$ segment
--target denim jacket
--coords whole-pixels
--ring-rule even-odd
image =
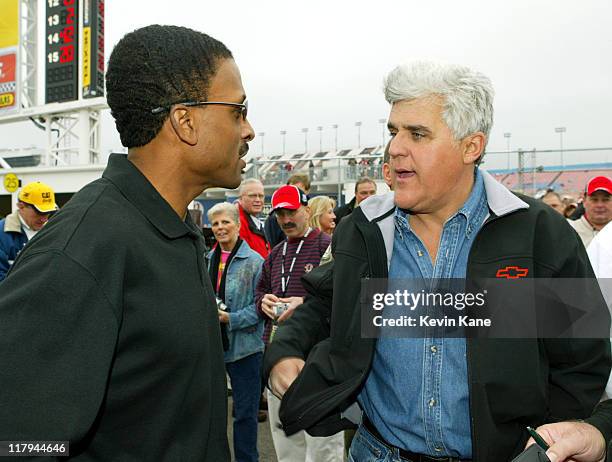
[[[0,220],[0,282],[4,279],[17,255],[29,240],[23,230],[19,219],[18,212],[13,212],[4,219]]]
[[[224,362],[233,362],[253,354],[264,350],[264,344],[262,340],[264,322],[259,316],[256,309],[254,298],[254,291],[261,272],[262,265],[264,260],[259,254],[250,248],[246,241],[242,241],[241,245],[228,267],[227,271],[225,293],[225,303],[228,307],[229,321],[227,328],[229,340],[229,348],[224,354]],[[207,266],[211,265],[213,250],[207,254]]]

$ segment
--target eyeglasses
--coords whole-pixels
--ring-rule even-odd
[[[34,211],[36,215],[41,216],[45,216],[49,217],[53,215],[53,214],[57,212],[54,210],[47,212],[42,212],[37,209],[34,205],[27,203],[25,203],[26,207],[31,209]]]
[[[169,110],[171,106],[178,104],[190,107],[196,106],[215,105],[220,105],[236,107],[241,109],[241,114],[243,119],[246,120],[248,111],[248,102],[246,99],[243,103],[222,102],[214,101],[190,101],[180,102],[174,103],[168,106],[163,106],[157,107],[151,110],[151,114],[159,114]]]

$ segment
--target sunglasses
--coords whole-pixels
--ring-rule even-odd
[[[211,105],[222,105],[227,106],[236,107],[241,109],[241,115],[244,120],[246,120],[248,111],[248,102],[246,99],[243,103],[222,102],[214,101],[189,101],[174,103],[168,106],[163,106],[157,107],[151,110],[151,114],[159,114],[166,111],[170,110],[171,106],[179,104],[189,107]]]

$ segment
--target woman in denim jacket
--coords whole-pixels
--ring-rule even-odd
[[[259,316],[255,307],[254,292],[262,268],[263,258],[249,247],[247,243],[239,238],[240,221],[237,207],[228,203],[220,203],[212,207],[208,212],[208,217],[218,244],[207,256],[209,273],[216,294],[225,353],[224,359],[233,390],[234,412],[233,437],[235,460],[239,462],[258,462],[257,439],[257,418],[261,388],[261,363],[264,347],[262,339],[263,329],[263,321]]]

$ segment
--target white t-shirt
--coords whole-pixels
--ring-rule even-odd
[[[253,215],[249,215],[251,219],[259,231],[263,229],[263,222],[257,217]]]
[[[598,233],[588,221],[584,215],[577,220],[568,220],[568,222],[576,231],[579,235],[586,249],[588,247],[593,239]]]
[[[593,239],[587,249],[590,261],[595,273],[598,278],[612,278],[612,221],[602,229]]]
[[[32,230],[26,223],[23,219],[20,213],[17,213],[23,229],[26,234],[28,241],[32,239],[33,237],[39,231]]]
[[[587,249],[588,256],[596,276],[600,281],[601,290],[606,300],[608,307],[612,314],[612,221],[602,229],[593,239]],[[608,398],[612,398],[612,374],[606,386],[606,394]]]

